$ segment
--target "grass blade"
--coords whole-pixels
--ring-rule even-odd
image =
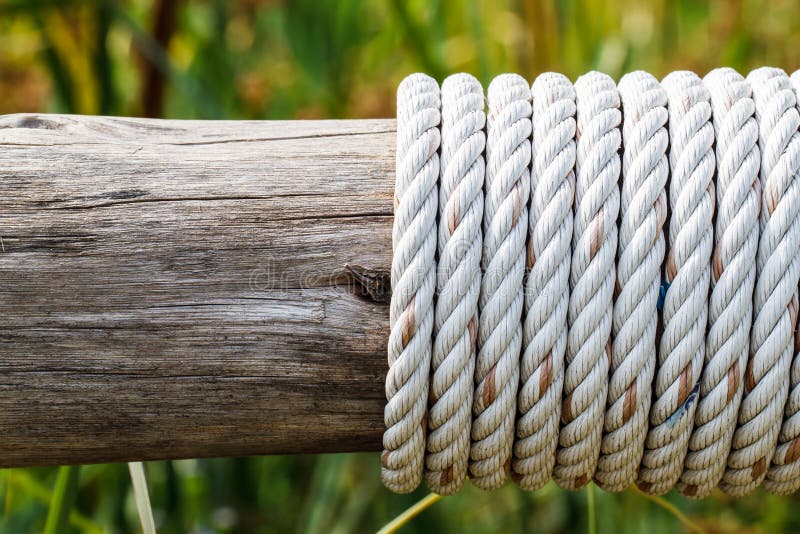
[[[58,53],[50,31],[38,6],[34,4],[31,9],[31,16],[37,27],[43,43],[42,54],[43,60],[49,71],[53,81],[57,101],[66,113],[77,113],[77,107],[74,86],[74,82],[67,66]]]
[[[417,23],[407,3],[401,0],[394,0],[392,3],[397,20],[406,37],[406,41],[409,45],[426,72],[433,77],[441,80],[446,76],[447,70],[445,66],[432,46],[429,45],[429,40],[425,37],[428,28],[424,27]]]
[[[65,534],[71,510],[74,505],[78,493],[79,472],[80,466],[62,466],[59,469],[52,497],[44,530],[44,534]]]
[[[676,506],[664,499],[658,496],[648,494],[639,489],[636,485],[632,485],[631,488],[635,493],[659,506],[671,514],[690,531],[700,534],[704,534],[704,530],[681,511]]]
[[[225,115],[221,105],[212,94],[208,92],[199,81],[174,66],[168,53],[148,32],[141,28],[127,10],[116,3],[110,3],[114,20],[120,23],[123,27],[127,28],[136,46],[145,59],[153,64],[175,87],[194,103],[200,118],[219,118]]]
[[[37,502],[44,504],[48,504],[51,499],[51,491],[34,477],[29,469],[9,469],[7,472],[7,498],[5,516],[6,520],[10,513],[12,487],[13,488],[19,489],[21,494],[25,494]],[[103,534],[104,530],[101,526],[77,511],[72,510],[69,516],[69,521],[72,527],[84,534]],[[5,531],[0,528],[0,533]]]
[[[377,534],[393,534],[415,517],[441,499],[440,495],[433,493],[431,493],[407,509],[379,530]]]
[[[113,19],[113,13],[106,0],[97,5],[95,13],[97,24],[95,31],[95,46],[93,62],[94,71],[99,95],[99,115],[111,115],[115,109],[116,99],[116,92],[112,75],[113,70],[108,44],[108,39]]]
[[[132,482],[137,508],[141,523],[143,534],[156,534],[155,525],[143,465],[141,462],[132,462],[128,464]]]

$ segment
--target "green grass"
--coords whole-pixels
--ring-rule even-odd
[[[499,72],[518,72],[531,81],[541,71],[558,70],[573,78],[590,69],[601,69],[616,77],[629,70],[643,68],[661,77],[671,70],[689,68],[703,74],[715,66],[729,65],[743,72],[766,63],[792,70],[800,65],[800,4],[785,1],[723,0],[637,2],[616,0],[395,0],[319,2],[315,0],[251,1],[189,0],[179,3],[170,41],[161,42],[152,34],[155,0],[93,1],[7,0],[0,3],[0,112],[38,111],[139,115],[145,107],[142,76],[148,63],[155,66],[163,85],[164,102],[156,115],[172,118],[264,119],[393,116],[396,84],[407,74],[420,69],[441,79],[452,71],[469,71],[487,84]],[[318,532],[327,534],[376,531],[398,518],[404,532],[664,532],[767,532],[800,531],[796,497],[772,497],[760,491],[737,501],[720,494],[699,503],[672,493],[658,499],[630,490],[614,495],[595,489],[572,493],[550,484],[538,492],[524,492],[511,485],[487,494],[468,485],[458,495],[438,500],[422,488],[410,495],[393,495],[380,485],[378,454],[359,454],[149,462],[133,466],[133,477],[124,463],[76,468],[0,469],[0,533],[54,532],[119,533],[147,531],[150,519],[160,533]]]
[[[67,531],[70,513],[77,497],[79,474],[80,468],[77,466],[65,466],[59,468],[54,490],[53,490],[44,530],[44,534],[63,534]]]
[[[141,525],[144,534],[156,534],[155,524],[143,464],[140,462],[132,462],[128,464],[132,482],[133,491]]]

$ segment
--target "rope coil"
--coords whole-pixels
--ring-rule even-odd
[[[668,143],[666,94],[656,79],[640,70],[624,76],[619,83],[622,111],[622,139],[623,143],[618,248],[612,327],[611,362],[608,384],[608,395],[601,452],[595,479],[602,488],[619,492],[635,480],[647,431],[647,418],[650,407],[652,380],[655,368],[655,337],[658,318],[657,305],[665,246],[662,228],[666,217],[666,196],[664,190],[668,173],[666,153]]]
[[[505,482],[511,459],[516,413],[516,400],[519,378],[519,359],[522,343],[521,319],[523,300],[523,283],[528,216],[527,207],[530,185],[530,156],[531,114],[530,93],[527,83],[519,75],[507,74],[494,79],[488,91],[487,147],[483,251],[478,344],[473,411],[472,443],[470,455],[470,477],[475,485],[486,490],[496,489]]]
[[[663,302],[663,326],[657,360],[658,371],[654,384],[654,398],[650,416],[650,424],[638,484],[654,494],[663,494],[674,486],[681,473],[695,416],[700,377],[705,353],[705,337],[708,314],[708,296],[710,277],[710,260],[713,243],[713,215],[715,199],[713,182],[714,164],[713,146],[714,136],[708,92],[699,78],[693,73],[683,71],[670,73],[663,81],[669,111],[669,164],[671,177],[668,189],[672,215],[669,222],[665,280],[669,287]]]
[[[527,249],[523,332],[523,351],[520,364],[520,388],[518,398],[518,416],[512,468],[513,476],[518,485],[529,490],[539,489],[551,478],[558,441],[567,336],[567,317],[572,230],[572,208],[575,186],[574,168],[576,155],[575,90],[566,77],[553,73],[545,73],[538,77],[531,88],[533,132],[528,244]]]
[[[800,334],[798,328],[800,265],[800,70],[790,78],[780,69],[760,68],[746,78],[724,67],[701,78],[688,71],[673,72],[660,82],[642,70],[625,75],[617,86],[609,76],[591,71],[572,84],[563,74],[544,73],[530,86],[516,74],[495,77],[485,99],[479,82],[467,73],[450,76],[441,86],[424,74],[409,75],[398,88],[397,166],[385,423],[382,476],[386,487],[401,493],[415,490],[424,475],[430,489],[445,496],[460,490],[466,477],[486,491],[502,486],[509,475],[525,490],[540,489],[551,477],[562,487],[576,490],[592,480],[608,491],[621,491],[634,482],[647,493],[662,494],[674,487],[689,497],[706,497],[715,487],[739,497],[761,485],[774,494],[788,494],[800,489]]]
[[[621,145],[619,99],[619,93],[611,77],[592,71],[576,81],[576,183],[568,317],[568,335],[560,433],[553,478],[562,487],[576,490],[592,480],[599,457],[607,392],[607,380],[611,354],[610,337],[612,318],[612,297],[616,274],[614,259],[617,247],[617,218],[619,210],[619,187],[620,162],[618,151]]]
[[[415,74],[405,79],[398,88],[397,174],[395,188],[395,214],[393,230],[393,256],[391,276],[392,294],[390,306],[390,333],[388,347],[389,370],[386,380],[387,403],[384,416],[387,429],[383,436],[382,475],[385,486],[397,492],[411,492],[421,481],[426,435],[426,418],[434,306],[437,193],[437,181],[439,173],[440,118],[440,90],[434,79],[422,74]]]
[[[429,487],[444,495],[456,492],[462,485],[467,472],[470,445],[471,411],[478,314],[478,300],[481,279],[480,266],[482,247],[483,188],[485,167],[482,154],[485,148],[485,119],[483,90],[479,82],[470,75],[457,74],[447,78],[442,85],[442,133],[439,214],[438,246],[437,301],[435,316],[429,419],[425,478]]]
[[[702,82],[709,92],[716,145],[716,203],[708,320],[705,360],[702,372],[694,424],[688,445],[688,450],[677,487],[686,496],[707,497],[723,476],[743,392],[743,378],[748,359],[750,330],[753,313],[752,298],[755,279],[755,261],[759,234],[758,223],[760,200],[758,131],[751,88],[741,75],[728,67],[711,71]]]

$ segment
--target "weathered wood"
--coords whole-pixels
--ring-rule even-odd
[[[256,454],[380,450],[388,316],[385,291],[390,263],[395,131],[394,120],[258,122],[242,121],[170,121],[53,115],[9,115],[0,118],[0,467]]]

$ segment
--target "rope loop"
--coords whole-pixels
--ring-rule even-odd
[[[622,111],[622,160],[621,201],[612,328],[611,361],[608,383],[608,395],[601,452],[595,479],[602,488],[611,491],[621,491],[635,480],[647,431],[647,420],[651,399],[651,387],[655,366],[655,337],[658,318],[657,310],[665,245],[662,228],[668,211],[665,190],[668,172],[666,153],[668,143],[666,94],[656,79],[648,73],[637,71],[625,75],[619,83]],[[670,289],[665,296],[669,300]]]
[[[520,364],[520,387],[518,397],[518,416],[512,470],[515,481],[524,489],[533,490],[542,487],[552,475],[558,441],[567,336],[567,317],[574,195],[575,188],[576,130],[576,94],[571,82],[561,74],[546,73],[539,76],[531,87],[533,139],[524,311],[523,332],[523,351]]]
[[[611,354],[610,339],[612,316],[612,300],[616,277],[617,221],[620,199],[618,182],[621,168],[618,151],[621,147],[621,119],[619,91],[611,78],[599,72],[591,72],[580,77],[575,84],[576,100],[576,177],[568,317],[568,331],[559,441],[553,478],[560,487],[576,490],[592,480],[599,459],[608,386],[608,374]]]
[[[397,172],[394,203],[395,211],[393,230],[393,256],[391,276],[390,329],[388,348],[389,369],[386,379],[387,402],[384,414],[386,429],[383,439],[382,476],[384,484],[394,492],[405,493],[413,491],[421,480],[425,447],[426,417],[434,306],[437,193],[437,181],[439,173],[440,115],[440,93],[438,85],[432,78],[422,74],[415,74],[405,79],[398,88]]]
[[[471,412],[478,318],[478,300],[481,279],[480,266],[482,246],[483,188],[485,168],[483,157],[486,142],[484,130],[485,120],[483,89],[475,78],[466,74],[457,74],[447,78],[442,85],[442,136],[439,211],[437,293],[438,297],[435,311],[434,336],[425,478],[430,489],[442,495],[454,493],[462,486],[467,472],[470,444]]]
[[[669,111],[669,156],[670,178],[668,193],[671,215],[669,223],[664,279],[668,285],[662,308],[663,329],[658,350],[653,403],[650,414],[650,425],[638,480],[639,488],[654,494],[663,494],[676,484],[682,470],[695,417],[700,379],[705,353],[705,335],[708,317],[708,295],[710,279],[710,260],[713,244],[713,219],[715,200],[713,178],[715,163],[713,150],[714,136],[709,92],[696,74],[684,71],[670,73],[662,82]]]
[[[505,74],[494,79],[488,88],[488,100],[485,202],[483,222],[484,241],[481,265],[483,272],[479,303],[480,312],[473,412],[472,440],[469,470],[471,479],[477,487],[488,490],[496,489],[504,483],[510,468],[516,413],[516,400],[519,378],[519,358],[522,342],[521,316],[523,301],[523,283],[528,216],[528,200],[530,187],[531,127],[531,104],[528,84],[519,75]]]

